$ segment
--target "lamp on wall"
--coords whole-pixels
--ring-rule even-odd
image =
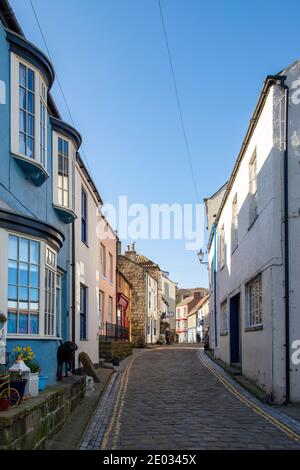
[[[200,263],[203,264],[207,265],[208,263],[209,262],[203,261],[205,253],[204,253],[202,249],[201,248],[197,254],[198,258]]]

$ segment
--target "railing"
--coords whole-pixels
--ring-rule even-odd
[[[102,341],[110,342],[115,341],[124,341],[124,342],[128,341],[129,337],[129,332],[128,328],[122,327],[118,325],[105,322],[107,323],[102,323],[99,328],[99,340]]]

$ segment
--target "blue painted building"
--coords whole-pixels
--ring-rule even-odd
[[[42,368],[42,374],[49,377],[48,383],[54,383],[56,371],[56,353],[59,336],[64,340],[75,337],[71,327],[72,305],[71,285],[72,279],[72,229],[75,218],[74,170],[77,152],[81,144],[81,137],[73,127],[63,122],[50,93],[55,75],[53,66],[45,54],[26,39],[7,0],[0,0],[0,194],[0,311],[9,317],[3,334],[7,351],[11,352],[15,346],[31,345]]]

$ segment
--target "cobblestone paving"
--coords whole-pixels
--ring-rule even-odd
[[[109,436],[106,448],[127,449],[165,450],[214,449],[300,449],[300,445],[244,404],[220,383],[218,379],[202,364],[196,354],[195,349],[179,347],[168,348],[146,351],[135,358],[130,371],[127,387],[124,395],[122,411]]]

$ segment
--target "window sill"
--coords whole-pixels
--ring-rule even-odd
[[[34,185],[39,186],[43,184],[49,177],[49,175],[45,168],[39,163],[33,159],[20,155],[21,154],[12,153],[12,157],[15,159],[16,163],[20,166],[27,178],[31,180]]]
[[[254,325],[252,326],[246,327],[244,330],[244,332],[256,331],[263,330],[263,325]]]
[[[223,331],[225,332],[220,332],[220,336],[228,336],[228,331]]]
[[[54,209],[56,210],[60,218],[67,224],[71,223],[75,221],[77,217],[76,214],[73,209],[72,209],[54,204],[53,205]]]
[[[24,340],[49,340],[53,341],[54,340],[58,341],[62,338],[58,338],[57,336],[44,336],[28,334],[17,334],[7,333],[7,340],[13,339]]]
[[[249,223],[248,230],[249,232],[250,230],[253,226],[258,218],[258,213],[253,220],[253,221]]]

